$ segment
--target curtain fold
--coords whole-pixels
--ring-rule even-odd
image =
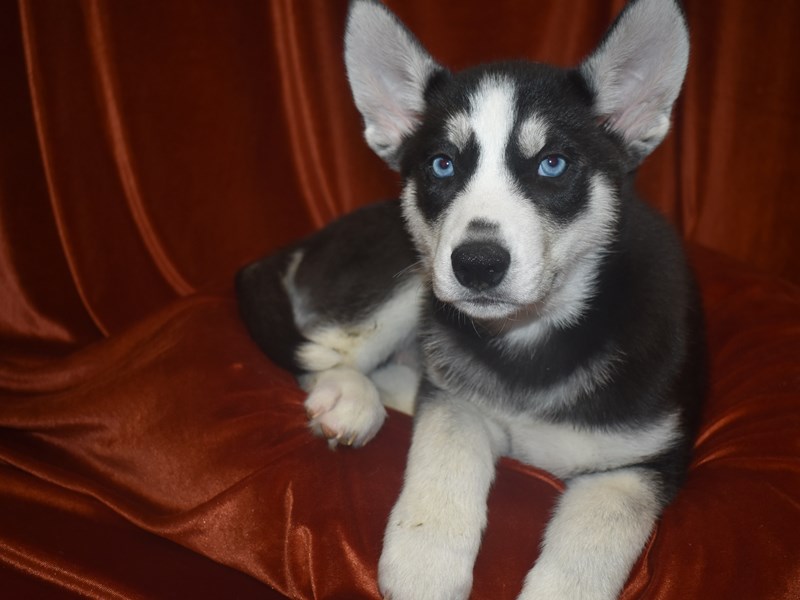
[[[796,59],[800,46],[796,33],[800,27],[800,5],[792,0],[776,0],[766,5],[743,1],[734,2],[690,0],[686,3],[687,18],[692,34],[692,52],[682,102],[681,120],[675,124],[681,141],[680,154],[681,209],[693,211],[690,220],[691,228],[684,230],[686,237],[763,270],[800,283],[800,245],[797,234],[800,223],[800,147],[796,142],[800,133],[800,63]]]
[[[87,35],[92,64],[97,82],[96,88],[101,96],[102,117],[105,124],[105,134],[123,196],[147,253],[152,257],[154,265],[167,284],[179,295],[187,295],[196,290],[185,280],[166,251],[153,227],[152,219],[146,205],[146,198],[141,189],[135,161],[135,152],[131,146],[121,103],[119,87],[116,82],[116,73],[114,55],[104,11],[106,3],[96,0],[86,0],[82,5],[87,26]]]
[[[74,277],[74,270],[63,242],[61,224],[51,198],[44,161],[37,133],[36,106],[32,99],[32,89],[36,84],[36,73],[31,70],[26,55],[36,51],[32,46],[23,44],[23,25],[18,4],[11,2],[0,3],[0,66],[3,88],[0,98],[0,369],[6,370],[5,360],[13,355],[20,360],[60,355],[99,337],[100,332],[89,316]]]
[[[130,209],[132,187],[125,188],[118,162],[120,151],[108,126],[119,129],[120,122],[113,122],[113,92],[103,86],[110,82],[98,74],[96,55],[92,50],[92,42],[98,43],[86,18],[96,4],[60,4],[53,10],[47,4],[22,1],[19,6],[35,121],[49,195],[61,242],[72,277],[87,313],[99,331],[105,335],[168,302],[174,295],[160,275],[136,225],[135,215]],[[144,286],[137,302],[118,302],[118,294],[124,291],[132,297]]]
[[[303,51],[304,34],[298,30],[297,13],[298,3],[288,0],[275,0],[271,4],[274,47],[283,82],[282,91],[284,113],[289,130],[288,150],[303,160],[297,164],[300,192],[307,201],[314,226],[321,227],[340,212],[336,207],[337,202],[329,180],[324,177],[326,169],[315,126],[314,96],[310,89],[310,83],[303,77],[305,65],[315,65],[314,57],[309,58]],[[325,71],[319,63],[315,71],[321,75]]]

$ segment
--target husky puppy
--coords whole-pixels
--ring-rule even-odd
[[[242,316],[255,341],[276,363],[296,373],[309,394],[305,403],[312,430],[336,443],[361,446],[374,436],[386,417],[385,403],[416,414],[403,490],[389,517],[379,569],[379,588],[391,600],[467,599],[471,589],[473,565],[486,521],[486,502],[498,457],[508,455],[565,479],[566,488],[546,530],[540,557],[526,577],[519,599],[612,599],[618,596],[658,517],[681,483],[689,460],[696,414],[704,391],[704,353],[700,305],[678,238],[664,220],[634,196],[636,167],[665,137],[687,65],[688,37],[682,12],[673,0],[634,0],[624,9],[593,54],[573,70],[526,62],[490,64],[454,73],[439,65],[388,9],[374,0],[353,0],[348,17],[345,62],[355,102],[363,116],[367,144],[403,177],[401,199],[359,209],[305,240],[244,268],[236,278]]]

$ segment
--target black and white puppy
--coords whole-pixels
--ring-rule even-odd
[[[492,64],[454,73],[437,64],[392,13],[374,0],[354,0],[348,18],[345,62],[355,101],[364,119],[366,143],[403,176],[401,200],[369,206],[337,221],[315,235],[241,270],[236,281],[242,315],[254,339],[275,362],[295,372],[309,393],[306,403],[312,429],[335,443],[361,446],[374,436],[385,419],[385,403],[417,414],[403,490],[388,521],[379,569],[380,590],[394,600],[466,599],[470,592],[474,562],[486,520],[486,502],[498,457],[508,455],[562,477],[568,485],[547,528],[539,560],[527,575],[520,599],[609,599],[617,597],[660,514],[680,486],[690,455],[695,418],[704,390],[704,354],[699,303],[679,240],[668,225],[635,197],[633,179],[640,162],[664,139],[687,66],[688,40],[683,14],[674,0],[633,0],[622,12],[595,52],[575,70],[522,62]]]

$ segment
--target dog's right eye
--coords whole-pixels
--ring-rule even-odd
[[[561,176],[566,171],[568,164],[565,158],[559,155],[551,155],[544,158],[540,163],[538,167],[538,175],[548,178],[555,178]]]
[[[440,155],[433,158],[431,162],[431,168],[435,177],[440,178],[448,178],[454,176],[454,165],[452,159],[445,155]]]

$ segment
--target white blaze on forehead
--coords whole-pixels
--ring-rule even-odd
[[[495,175],[495,169],[505,170],[505,151],[514,125],[516,110],[516,90],[509,80],[498,77],[491,77],[486,79],[471,100],[471,110],[470,121],[478,142],[480,154],[479,171],[476,175],[480,176],[482,170],[491,169]]]
[[[476,219],[499,225],[502,230],[513,222],[511,200],[514,195],[514,183],[506,163],[506,150],[514,127],[516,94],[513,84],[508,79],[497,77],[487,77],[472,95],[469,114],[464,116],[467,128],[477,144],[479,158],[476,168],[463,192],[453,199],[442,233],[443,251],[447,255],[441,257],[442,265],[449,264],[450,254],[455,246],[463,242],[469,224]]]
[[[541,151],[545,144],[547,133],[547,127],[544,120],[540,117],[536,115],[532,115],[525,120],[519,128],[518,141],[520,150],[524,158],[529,159],[533,157]]]

